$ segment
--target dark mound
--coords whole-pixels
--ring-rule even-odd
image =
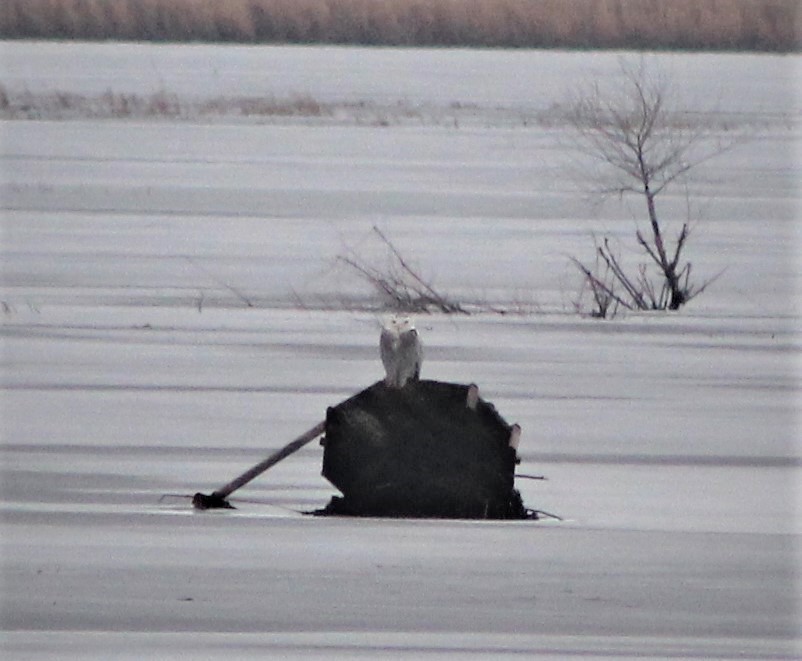
[[[516,451],[509,444],[512,429],[489,403],[479,399],[473,409],[467,405],[469,386],[435,381],[416,381],[396,390],[379,382],[338,405],[327,409],[322,474],[344,495],[332,499],[326,508],[318,513],[360,516],[507,519],[528,518],[520,496],[513,486],[515,465],[518,461]]]

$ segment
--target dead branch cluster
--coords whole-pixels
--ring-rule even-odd
[[[351,248],[345,254],[337,256],[338,261],[345,265],[371,286],[379,298],[384,308],[395,311],[414,313],[428,313],[434,311],[451,314],[455,313],[468,314],[464,307],[438,291],[407,260],[400,251],[378,226],[374,226],[372,230],[386,250],[386,262],[377,266]]]

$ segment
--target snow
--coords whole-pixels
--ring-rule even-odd
[[[301,94],[332,102],[426,107],[421,121],[359,124],[352,118],[149,118],[4,121],[0,126],[2,225],[2,426],[0,649],[6,658],[573,658],[796,658],[799,653],[800,427],[800,122],[798,56],[657,54],[692,108],[765,119],[759,136],[699,170],[689,189],[700,218],[688,252],[701,279],[726,269],[708,291],[676,315],[625,315],[604,323],[572,313],[577,281],[566,256],[588,254],[590,230],[627,238],[640,212],[635,201],[595,207],[566,176],[565,136],[558,127],[510,125],[507,112],[549,108],[580,76],[611,75],[621,54],[11,43],[1,44],[0,81],[9,90],[148,93],[164,90],[188,98]],[[425,345],[424,377],[477,384],[508,421],[522,424],[520,472],[548,479],[515,481],[527,505],[563,517],[532,522],[406,521],[322,519],[299,514],[323,506],[336,491],[320,476],[321,448],[314,442],[235,494],[236,511],[192,512],[186,495],[209,493],[318,422],[327,408],[382,377],[370,291],[336,262],[349,248],[382,260],[372,226],[377,224],[441,290],[485,310],[469,316],[427,315],[416,320]],[[664,199],[666,215],[683,219],[687,200],[681,187]],[[443,123],[456,103],[476,106],[469,125]],[[494,314],[488,306],[527,314]]]

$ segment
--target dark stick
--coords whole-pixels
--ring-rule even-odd
[[[292,454],[325,432],[325,422],[322,421],[315,426],[244,473],[234,479],[210,495],[196,493],[193,498],[193,505],[196,509],[233,508],[226,500],[228,496],[280,461]]]

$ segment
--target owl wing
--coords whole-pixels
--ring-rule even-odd
[[[417,332],[414,328],[400,335],[399,358],[403,370],[404,382],[408,379],[419,379],[423,355],[422,354],[422,346]]]
[[[380,356],[386,372],[389,377],[396,367],[398,363],[398,347],[396,346],[397,336],[388,329],[383,329],[380,336]]]

